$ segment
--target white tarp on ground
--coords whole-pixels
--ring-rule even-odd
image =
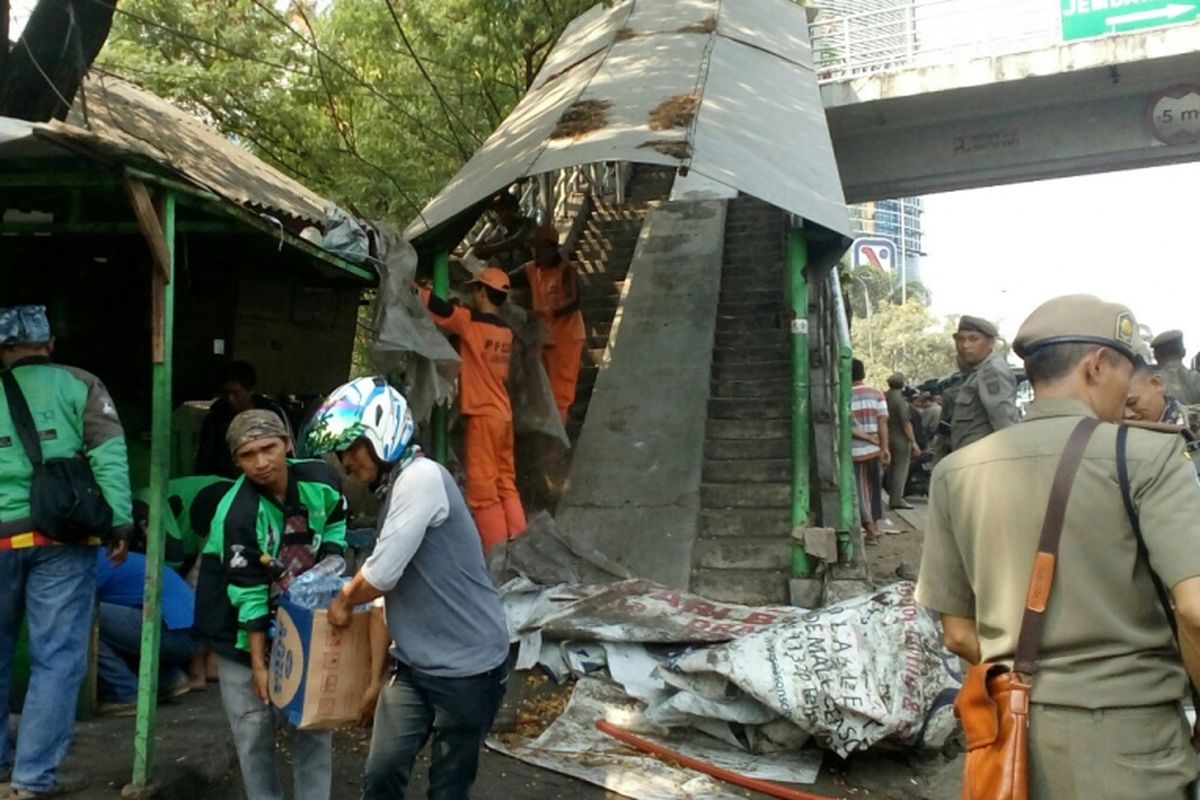
[[[815,782],[822,757],[818,750],[792,751],[767,755],[751,754],[707,736],[686,730],[672,731],[670,735],[656,735],[641,718],[641,705],[616,687],[593,678],[581,678],[564,713],[538,739],[509,746],[496,738],[488,739],[488,747],[523,761],[573,776],[622,795],[640,800],[741,800],[745,795],[712,778],[659,760],[647,754],[641,754],[594,728],[598,718],[637,732],[640,737],[734,772],[760,779],[796,783]]]
[[[843,756],[886,740],[903,745],[939,747],[955,728],[951,702],[960,684],[956,659],[943,648],[936,617],[913,602],[913,584],[905,582],[811,613],[791,607],[757,608],[718,603],[637,579],[597,587],[563,586],[544,588],[518,578],[501,589],[511,633],[521,644],[518,668],[542,664],[553,676],[608,674],[645,705],[645,720],[662,727],[693,727],[757,753],[802,746],[809,737]]]

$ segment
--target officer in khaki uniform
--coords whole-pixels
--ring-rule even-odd
[[[1169,330],[1158,335],[1151,342],[1158,373],[1162,378],[1166,394],[1183,404],[1188,405],[1200,403],[1200,375],[1184,365],[1183,360],[1186,354],[1182,332],[1178,330]]]
[[[1101,424],[1091,437],[1070,494],[1032,689],[1030,719],[1029,796],[1035,800],[1153,800],[1181,797],[1199,768],[1181,705],[1188,680],[1121,499],[1115,457],[1117,424]],[[933,473],[917,600],[941,614],[947,647],[970,662],[1012,662],[1052,480],[1069,434],[1085,415],[1110,423],[1120,421],[1140,342],[1134,317],[1126,307],[1083,294],[1045,302],[1026,320],[1013,344],[1034,384],[1036,398],[1024,421],[944,459]],[[1127,456],[1133,496],[1154,569],[1172,592],[1182,635],[1200,637],[1200,487],[1179,435],[1130,429]],[[1188,651],[1189,671],[1198,673]]]

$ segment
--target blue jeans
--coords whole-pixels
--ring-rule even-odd
[[[143,609],[100,602],[99,611],[98,674],[100,699],[105,702],[136,703]],[[181,668],[187,666],[195,654],[197,644],[191,633],[191,629],[169,630],[163,625],[160,635],[160,658],[159,687],[166,687],[185,675]]]
[[[428,796],[431,800],[466,800],[476,775],[480,749],[490,729],[505,693],[508,676],[505,663],[487,673],[461,678],[439,678],[396,664],[392,678],[382,691],[377,707],[364,784],[363,800],[399,800],[404,797],[416,757],[432,733],[433,743]]]
[[[96,553],[94,547],[58,546],[0,551],[0,707],[7,723],[12,662],[22,616],[28,619],[31,675],[14,750],[9,740],[8,724],[0,725],[0,774],[12,770],[12,787],[41,793],[55,788],[57,770],[66,755],[73,734],[78,691],[86,672],[87,652],[96,587]]]

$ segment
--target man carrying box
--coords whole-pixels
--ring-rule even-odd
[[[336,626],[349,624],[352,607],[384,596],[391,658],[386,661],[388,678],[379,699],[364,783],[363,800],[400,800],[405,794],[416,755],[432,734],[433,758],[430,770],[430,796],[445,800],[466,799],[477,771],[479,751],[506,690],[509,638],[499,599],[485,567],[475,523],[453,479],[442,466],[426,458],[412,441],[414,425],[404,397],[381,378],[362,378],[337,389],[318,410],[305,437],[308,455],[335,451],[346,470],[385,495],[380,514],[379,538],[373,554],[330,606],[327,619]]]
[[[283,800],[283,791],[275,764],[275,715],[269,703],[268,635],[273,615],[272,601],[291,577],[304,571],[325,556],[344,553],[346,508],[336,471],[325,462],[287,459],[291,439],[282,421],[271,411],[253,410],[240,413],[230,425],[226,439],[232,456],[243,474],[219,503],[202,557],[196,604],[198,631],[218,658],[221,695],[232,729],[248,800]],[[331,731],[295,731],[293,759],[294,792],[297,800],[329,800],[331,788]]]

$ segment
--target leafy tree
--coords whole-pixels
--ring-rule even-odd
[[[923,304],[911,299],[903,306],[884,299],[874,307],[870,319],[856,319],[851,335],[854,354],[863,361],[867,371],[867,383],[885,388],[887,379],[894,372],[903,372],[913,384],[934,377],[943,377],[957,370],[953,340],[954,320],[950,317],[940,323]]]
[[[294,0],[286,6],[274,0],[124,0],[118,4],[112,33],[96,64],[101,71],[127,78],[203,116],[277,167],[364,216],[405,224],[465,161],[518,102],[568,21],[594,3],[590,0],[339,0],[321,5],[311,0]]]
[[[843,268],[842,280],[845,292],[849,295],[853,315],[857,318],[864,318],[882,302],[887,301],[893,304],[902,304],[906,299],[928,307],[931,301],[930,291],[921,283],[916,281],[907,281],[907,287],[903,286],[899,274],[868,266],[862,266],[856,269]]]

